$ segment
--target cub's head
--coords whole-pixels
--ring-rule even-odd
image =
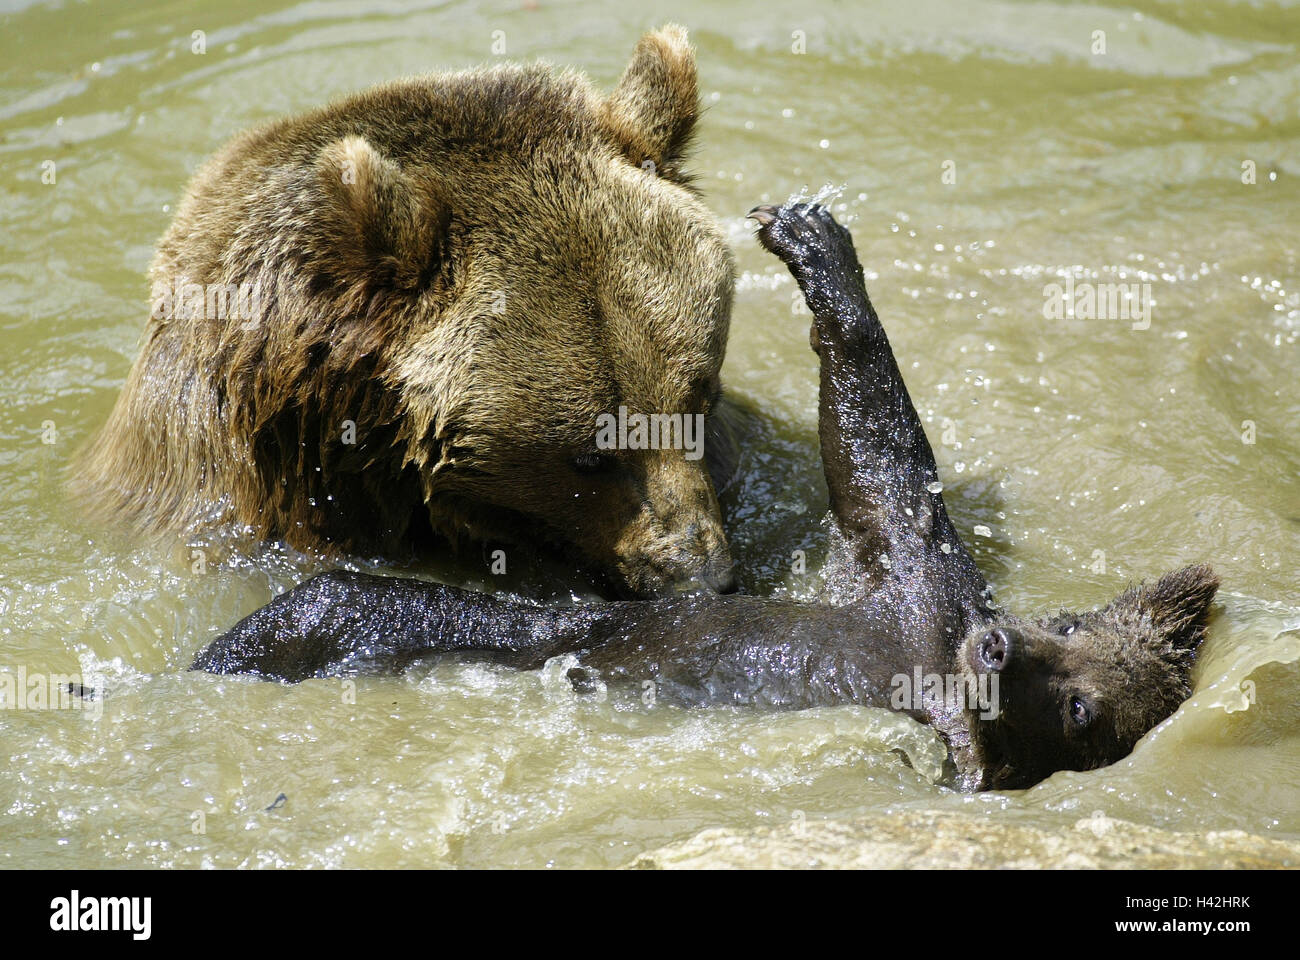
[[[1190,673],[1220,580],[1208,566],[1196,565],[1163,576],[1156,582],[1131,588],[1103,608],[1079,614],[1065,612],[1032,620],[999,617],[968,635],[959,653],[959,667],[970,679],[985,675],[989,691],[996,675],[996,696],[984,719],[970,712],[973,761],[982,769],[984,788],[1016,789],[1031,786],[1057,770],[1087,770],[1107,765],[1126,756],[1145,733],[1172,714],[1190,694]]]
[[[549,539],[564,544],[628,595],[649,597],[684,589],[730,590],[733,579],[715,491],[705,465],[703,423],[718,401],[734,284],[734,261],[719,227],[680,167],[698,115],[695,61],[683,29],[670,27],[644,36],[612,94],[602,95],[580,76],[541,66],[505,66],[420,80],[390,107],[396,113],[422,102],[420,126],[374,123],[368,138],[350,137],[324,151],[324,178],[341,197],[335,204],[362,225],[353,231],[370,257],[363,276],[382,263],[390,276],[389,302],[405,296],[401,312],[386,307],[393,333],[382,346],[386,374],[400,400],[402,460],[418,469],[431,521],[442,530],[509,539]],[[359,170],[350,184],[336,173]]]

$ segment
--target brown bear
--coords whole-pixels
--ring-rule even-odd
[[[505,65],[394,82],[239,135],[196,173],[152,264],[153,308],[140,353],[107,424],[77,465],[74,486],[107,515],[127,516],[139,529],[189,531],[229,523],[307,551],[402,554],[429,534],[562,544],[628,595],[650,596],[685,588],[730,589],[732,566],[706,461],[673,441],[638,449],[597,447],[598,417],[624,411],[703,424],[718,402],[734,280],[734,262],[719,227],[681,167],[699,112],[693,51],[679,26],[643,36],[612,95],[603,96],[581,75],[540,65]]]

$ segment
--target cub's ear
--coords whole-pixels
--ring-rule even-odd
[[[1219,578],[1208,565],[1193,565],[1164,575],[1154,583],[1143,583],[1124,592],[1105,609],[1112,621],[1124,629],[1133,630],[1149,642],[1164,646],[1180,660],[1193,653],[1203,639],[1213,600],[1219,585]]]
[[[699,111],[695,58],[684,28],[669,24],[642,37],[616,88],[604,104],[603,121],[610,136],[633,164],[652,169],[663,177],[681,182],[686,179],[679,167],[693,134]]]
[[[1144,582],[1125,591],[1101,611],[1120,632],[1131,632],[1148,643],[1161,645],[1178,662],[1189,662],[1204,637],[1212,603],[1220,583],[1219,578],[1208,565],[1193,565],[1164,575],[1154,583]]]
[[[1219,578],[1207,564],[1189,566],[1164,575],[1154,585],[1140,587],[1139,595],[1154,624],[1165,640],[1176,650],[1195,650],[1203,640],[1212,602],[1220,584]]]
[[[316,238],[324,261],[316,264],[324,273],[371,290],[377,285],[409,290],[423,285],[439,265],[451,216],[450,194],[434,173],[424,169],[409,174],[383,155],[365,138],[353,135],[326,144],[316,159],[316,171],[323,198]]]

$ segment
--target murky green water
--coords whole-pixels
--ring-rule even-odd
[[[1300,602],[1300,388],[1296,380],[1300,309],[1300,8],[1228,2],[1108,6],[997,2],[878,4],[670,4],[661,11],[593,3],[220,3],[38,4],[8,1],[0,24],[0,668],[105,674],[108,696],[95,710],[0,710],[0,865],[618,865],[701,832],[882,815],[910,829],[919,810],[1035,832],[1017,862],[1057,863],[1093,813],[1195,837],[1219,830],[1300,843]],[[130,364],[145,315],[145,267],[190,171],[229,136],[253,122],[402,74],[488,61],[498,29],[510,56],[578,65],[608,88],[642,30],[671,17],[691,27],[707,106],[694,170],[735,243],[742,269],[725,381],[769,418],[750,449],[745,483],[724,504],[747,590],[809,593],[811,578],[789,572],[793,550],[818,551],[825,498],[817,457],[815,364],[787,274],[752,242],[742,214],[757,202],[834,183],[911,391],[932,434],[953,514],[1009,607],[1104,602],[1128,581],[1195,560],[1211,560],[1224,578],[1223,607],[1201,660],[1194,699],[1120,764],[1100,772],[1058,775],[1029,792],[968,798],[933,785],[937,746],[925,729],[881,711],[849,707],[778,716],[726,710],[692,712],[575,699],[560,670],[519,674],[483,665],[444,665],[405,677],[311,682],[292,688],[180,672],[205,641],[318,566],[273,548],[253,559],[212,556],[197,574],[185,545],[134,543],[64,501],[59,472],[107,413]],[[1044,286],[1070,275],[1081,283],[1150,283],[1148,330],[1123,319],[1046,319]],[[430,575],[492,588],[479,555],[425,569]],[[568,595],[557,570],[521,574],[512,586],[537,595]]]

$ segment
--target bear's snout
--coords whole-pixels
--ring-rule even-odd
[[[721,550],[714,550],[708,554],[705,563],[694,573],[678,579],[673,585],[673,592],[680,593],[707,592],[725,594],[734,592],[737,586],[732,561],[725,547]]]
[[[712,524],[692,523],[683,530],[656,538],[645,549],[635,550],[621,560],[619,565],[629,586],[639,597],[652,598],[692,592],[731,593],[737,588],[731,555],[720,527],[715,530]]]
[[[1003,671],[1010,662],[1020,638],[1016,631],[1003,627],[998,627],[989,631],[980,639],[975,650],[977,668],[981,671],[995,673]]]

